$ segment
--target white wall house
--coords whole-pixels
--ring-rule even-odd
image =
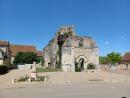
[[[10,63],[10,56],[9,43],[8,41],[0,41],[0,65],[6,64]]]

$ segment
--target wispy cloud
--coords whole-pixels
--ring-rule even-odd
[[[107,41],[106,40],[105,45],[109,45],[110,43],[111,42]]]
[[[121,36],[121,39],[124,40],[125,38],[125,36]]]

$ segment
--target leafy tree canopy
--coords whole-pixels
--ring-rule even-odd
[[[99,59],[99,63],[102,64],[109,64],[109,62],[108,57],[104,56],[100,56]]]
[[[117,53],[114,52],[107,54],[108,59],[110,63],[115,65],[117,62],[118,64],[121,59],[122,58],[120,53]]]
[[[16,65],[19,64],[26,64],[24,63],[28,64],[32,64],[34,61],[39,62],[39,58],[38,58],[36,53],[30,52],[18,52],[15,58],[13,63]]]

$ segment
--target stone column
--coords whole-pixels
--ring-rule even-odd
[[[70,55],[71,59],[71,69],[69,69],[73,72],[75,72],[75,66],[74,53],[74,47],[71,47],[71,57]]]
[[[33,65],[31,73],[31,78],[37,79],[35,78],[37,78],[36,67],[36,62],[33,62]]]

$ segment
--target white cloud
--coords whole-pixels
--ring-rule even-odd
[[[121,36],[122,41],[124,38],[125,40],[125,36]]]
[[[107,41],[106,40],[105,45],[109,45],[110,43],[111,42]]]

